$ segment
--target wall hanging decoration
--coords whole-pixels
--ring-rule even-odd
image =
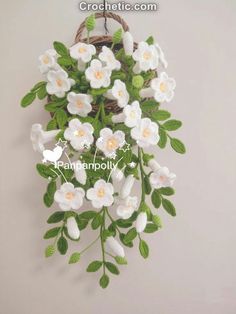
[[[162,108],[163,103],[169,103],[173,97],[176,84],[174,79],[169,77],[165,71],[167,62],[160,46],[150,37],[145,41],[135,43],[127,25],[120,17],[112,13],[99,13],[89,16],[80,26],[75,39],[75,44],[69,48],[59,42],[53,42],[54,49],[47,50],[39,59],[39,68],[45,80],[36,84],[21,101],[21,107],[27,107],[36,99],[46,99],[47,103],[44,107],[50,114],[50,120],[45,127],[38,123],[32,125],[31,138],[34,150],[42,154],[42,161],[36,167],[38,172],[47,182],[47,188],[43,198],[46,207],[54,206],[55,212],[50,215],[47,221],[51,226],[44,236],[50,243],[45,250],[45,257],[51,256],[57,251],[62,255],[66,254],[70,241],[76,241],[78,249],[68,259],[69,264],[75,264],[83,257],[85,252],[98,243],[101,249],[101,254],[86,267],[88,272],[101,272],[99,283],[102,288],[108,287],[110,273],[118,275],[120,266],[127,264],[126,254],[129,248],[138,246],[141,256],[146,259],[149,255],[149,249],[145,235],[158,231],[161,227],[161,220],[157,212],[161,206],[171,216],[176,216],[175,208],[169,198],[174,192],[172,186],[176,177],[167,167],[161,166],[147,150],[153,146],[164,149],[168,142],[177,153],[185,153],[184,144],[170,133],[181,127],[181,122],[171,118],[171,114]],[[123,26],[111,36],[90,36],[95,27],[96,19],[103,17],[115,19]],[[85,247],[81,247],[80,242],[86,228],[90,228],[94,235],[94,240]],[[133,187],[136,180],[140,185],[138,196],[133,191]],[[87,29],[87,38],[81,37]]]

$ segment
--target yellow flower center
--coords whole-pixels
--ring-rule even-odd
[[[96,79],[102,79],[104,75],[101,71],[96,71],[95,74],[94,74]]]
[[[124,95],[123,91],[121,89],[118,93],[118,96],[121,97]]]
[[[63,81],[61,79],[57,79],[56,82],[58,87],[61,87],[63,85]]]
[[[48,64],[49,62],[49,57],[48,56],[44,56],[43,58],[43,62],[44,64]]]
[[[85,131],[81,129],[78,129],[78,130],[74,132],[74,135],[79,137],[83,137],[85,135]]]
[[[86,48],[82,47],[81,47],[78,49],[79,53],[83,53],[86,52]]]
[[[82,103],[79,99],[76,103],[76,104],[79,109],[83,107],[83,101]]]
[[[74,199],[75,195],[73,192],[67,192],[65,196],[65,197],[67,200],[71,200]]]
[[[97,196],[100,198],[104,197],[105,193],[105,192],[104,188],[99,188],[97,192]]]
[[[145,137],[145,138],[150,136],[151,132],[150,129],[146,128],[143,130],[143,137]]]
[[[113,137],[109,139],[108,138],[107,145],[107,149],[109,150],[113,150],[117,148],[118,148],[118,141]]]
[[[162,183],[165,179],[165,177],[164,176],[160,176],[159,178]]]
[[[163,82],[160,84],[160,88],[161,92],[166,92],[167,90],[167,84]]]
[[[143,54],[143,58],[146,60],[150,60],[151,56],[151,53],[150,52],[146,52]]]
[[[134,119],[136,116],[136,115],[135,111],[131,111],[130,114],[130,118]]]

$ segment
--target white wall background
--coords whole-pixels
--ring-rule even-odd
[[[165,50],[169,65],[168,73],[177,79],[177,87],[175,100],[164,107],[173,112],[173,116],[184,121],[184,127],[175,135],[186,142],[188,153],[185,157],[177,155],[170,149],[158,151],[157,157],[161,164],[166,165],[179,176],[175,186],[178,194],[173,198],[179,213],[175,219],[170,218],[161,210],[165,227],[154,236],[145,236],[151,248],[151,257],[144,262],[136,249],[127,251],[129,266],[123,268],[119,277],[113,277],[107,290],[100,289],[97,282],[100,275],[86,274],[85,270],[88,263],[99,256],[99,248],[95,248],[76,266],[67,265],[67,257],[56,256],[46,261],[43,255],[46,242],[41,239],[47,227],[46,220],[52,210],[45,209],[41,200],[46,184],[37,174],[33,166],[39,161],[39,155],[33,152],[29,140],[29,131],[32,123],[39,122],[45,124],[48,118],[40,101],[24,111],[19,106],[20,99],[40,77],[37,67],[37,57],[56,40],[71,44],[78,25],[86,17],[77,8],[78,0],[38,0],[1,1],[0,21],[1,25],[1,86],[0,101],[1,115],[1,157],[0,268],[0,314],[72,314],[76,313],[91,314],[97,313],[166,314],[236,314],[236,278],[235,274],[236,252],[235,172],[236,168],[235,116],[236,112],[235,95],[236,46],[235,42],[236,22],[236,3],[232,0],[170,0],[160,1],[159,13],[123,13],[124,17],[128,22],[137,41],[145,39],[152,33]],[[94,237],[88,231],[88,238]]]

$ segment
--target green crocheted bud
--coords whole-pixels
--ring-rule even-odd
[[[85,25],[88,32],[92,31],[95,27],[95,16],[96,15],[92,14],[86,18]]]
[[[143,77],[140,75],[136,75],[138,76],[134,76],[132,80],[132,84],[135,88],[140,89],[143,87],[144,81]]]
[[[117,44],[121,42],[122,38],[122,30],[121,28],[117,30],[113,35],[112,42],[115,44]]]
[[[55,252],[55,247],[52,245],[48,245],[50,246],[46,247],[45,252],[45,257],[49,257],[53,255]]]
[[[161,219],[159,216],[155,215],[153,215],[152,218],[153,223],[159,228],[162,228],[162,224]]]

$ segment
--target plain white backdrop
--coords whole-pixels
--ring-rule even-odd
[[[43,104],[38,102],[26,109],[21,109],[19,103],[21,98],[41,77],[37,68],[39,55],[50,47],[54,39],[71,45],[77,28],[87,15],[77,10],[78,0],[38,0],[1,1],[1,34],[1,91],[0,95],[1,121],[1,176],[0,247],[1,252],[0,267],[0,314],[72,314],[76,313],[91,314],[97,313],[166,314],[236,314],[236,278],[235,274],[236,254],[235,246],[236,240],[235,174],[236,166],[235,116],[236,112],[235,94],[236,46],[235,42],[236,22],[236,1],[224,0],[171,0],[159,1],[160,9],[158,13],[123,13],[136,40],[140,41],[152,34],[164,50],[169,63],[168,74],[177,80],[176,97],[171,103],[162,107],[173,112],[173,117],[184,121],[184,127],[175,134],[187,144],[187,155],[179,156],[169,148],[164,151],[156,150],[157,160],[177,174],[176,195],[173,199],[177,209],[177,218],[171,218],[161,209],[164,227],[160,232],[146,238],[151,250],[150,258],[145,261],[140,257],[137,249],[126,250],[129,266],[121,268],[121,276],[112,278],[109,288],[104,291],[98,285],[99,274],[92,275],[85,272],[87,264],[94,259],[99,258],[100,248],[96,247],[84,257],[78,265],[67,266],[68,257],[56,256],[46,261],[42,254],[47,243],[41,238],[47,228],[46,219],[56,207],[49,210],[41,204],[46,182],[35,172],[35,164],[40,161],[40,156],[32,151],[29,135],[31,124],[38,122],[46,125],[49,115],[43,111]],[[95,236],[88,231],[84,243]],[[119,26],[109,22],[108,27],[114,30]],[[102,23],[98,22],[99,30],[103,32]],[[135,190],[139,196],[139,187]]]

